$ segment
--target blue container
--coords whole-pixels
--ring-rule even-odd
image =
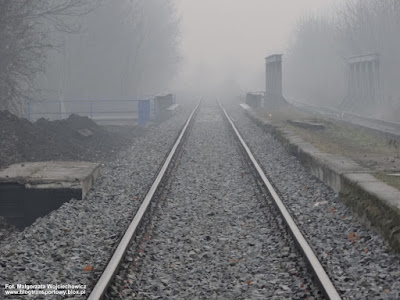
[[[145,126],[150,120],[150,100],[139,100],[138,103],[138,125],[141,126]]]

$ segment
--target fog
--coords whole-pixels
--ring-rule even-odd
[[[167,89],[171,76],[175,71],[175,65],[176,55],[175,51],[177,26],[171,1],[137,0],[133,1],[121,0],[117,3],[109,0],[102,0],[94,11],[79,18],[79,30],[74,33],[56,31],[52,33],[52,40],[56,40],[60,46],[58,51],[52,51],[49,56],[46,71],[40,79],[41,92],[43,98],[68,100],[75,99],[139,99]]]
[[[297,20],[304,15],[319,13],[326,15],[331,11],[333,0],[304,0],[300,1],[284,0],[239,0],[235,1],[225,0],[177,0],[177,8],[181,17],[182,51],[184,59],[180,74],[175,81],[175,88],[180,89],[185,88],[200,92],[205,90],[226,89],[230,86],[244,91],[251,90],[265,90],[264,68],[264,58],[270,54],[279,53],[285,53],[295,30]]]
[[[349,110],[363,108],[362,99],[354,104],[349,87],[349,57],[375,53],[379,56],[379,81],[374,88],[375,106],[364,111],[368,114],[395,119],[400,115],[400,89],[397,83],[400,73],[400,34],[400,2],[396,0],[225,0],[81,0],[65,0],[37,2],[22,0],[19,2],[0,2],[0,55],[0,109],[8,109],[19,115],[24,115],[27,101],[36,100],[64,101],[82,99],[141,99],[151,97],[162,92],[170,92],[180,95],[180,101],[200,95],[239,97],[250,91],[265,91],[265,73],[264,58],[272,54],[283,54],[283,96],[320,105],[341,106],[344,102]],[[368,73],[363,81],[369,82]]]

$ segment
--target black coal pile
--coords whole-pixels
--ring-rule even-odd
[[[100,126],[87,117],[83,117],[76,115],[71,115],[68,119],[53,121],[42,119],[32,123],[25,119],[19,118],[12,114],[6,111],[0,111],[0,169],[11,164],[26,161],[69,160],[102,161],[109,159],[122,147],[129,144],[134,134],[132,129],[132,136],[126,135],[126,129],[120,134],[114,130],[112,133],[102,126]]]

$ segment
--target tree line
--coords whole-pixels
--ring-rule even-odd
[[[347,92],[348,84],[348,57],[374,53],[378,53],[380,57],[381,72],[381,111],[376,111],[376,116],[388,117],[393,119],[399,118],[400,110],[400,87],[397,82],[400,77],[400,0],[346,0],[343,4],[337,5],[334,9],[334,13],[329,16],[307,15],[298,21],[297,28],[286,59],[286,89],[291,94],[300,99],[317,104],[336,106],[340,104]]]
[[[132,99],[144,94],[164,90],[178,69],[180,59],[179,50],[179,20],[172,0],[118,0],[0,0],[0,109],[6,109],[23,116],[27,101],[36,100],[119,99]]]

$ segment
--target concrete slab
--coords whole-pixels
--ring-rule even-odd
[[[337,172],[342,174],[346,173],[355,173],[362,172],[366,173],[370,171],[370,170],[366,168],[361,166],[354,161],[349,158],[342,156],[330,154],[326,153],[327,154],[324,154],[326,162],[327,160],[331,166],[337,170],[339,171]]]
[[[321,131],[325,129],[325,126],[321,123],[317,123],[307,120],[288,120],[287,122],[293,125],[294,126],[302,128],[309,130],[316,131]]]
[[[248,104],[244,103],[241,103],[240,106],[244,109],[250,111],[251,109],[251,108]]]
[[[0,170],[0,215],[4,216],[12,223],[20,227],[30,225],[37,218],[46,214],[59,207],[64,203],[73,198],[80,200],[84,198],[87,192],[92,186],[94,182],[100,174],[100,165],[96,163],[80,162],[73,162],[51,161],[49,162],[38,162],[14,164],[5,169]]]
[[[382,200],[385,204],[389,204],[392,207],[397,210],[397,216],[400,217],[400,191],[392,186],[388,186],[388,185],[381,181],[377,181],[375,182],[359,182],[359,185],[362,189],[371,194]]]
[[[322,152],[314,146],[298,137],[297,139],[295,138],[290,139],[291,142],[295,143],[301,148],[303,152],[311,154],[321,154]]]
[[[179,106],[179,104],[174,104],[170,106],[167,108],[167,110],[172,111],[176,110]]]
[[[392,173],[387,175],[395,177],[400,177],[400,173]]]
[[[348,173],[350,174],[345,174],[344,177],[351,182],[355,183],[366,182],[374,182],[381,181],[377,179],[377,178],[370,174],[360,173]]]

